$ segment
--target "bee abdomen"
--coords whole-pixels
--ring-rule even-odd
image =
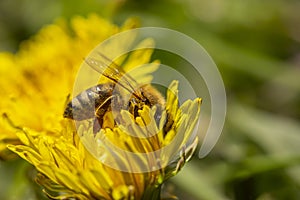
[[[74,119],[79,121],[82,120],[93,118],[95,117],[95,111],[105,100],[111,96],[114,88],[114,84],[107,83],[105,84],[99,84],[88,89],[82,92],[72,99],[72,101],[68,103],[63,116],[66,118]]]

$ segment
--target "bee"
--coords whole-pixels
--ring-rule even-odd
[[[69,102],[64,110],[63,117],[80,121],[93,118],[95,119],[94,126],[94,133],[98,131],[102,128],[104,115],[108,112],[112,111],[112,109],[119,110],[126,109],[135,117],[139,116],[138,110],[146,105],[150,107],[156,106],[155,120],[158,123],[165,108],[165,102],[164,98],[159,91],[149,84],[140,86],[134,78],[127,74],[115,63],[108,58],[101,54],[101,56],[107,63],[90,58],[86,59],[85,62],[92,68],[110,80],[112,82],[103,83],[96,85],[85,90],[80,93]],[[123,97],[120,88],[126,91],[130,95],[129,99]],[[172,120],[167,120],[164,126],[168,127],[172,124]],[[96,128],[95,124],[99,124]]]

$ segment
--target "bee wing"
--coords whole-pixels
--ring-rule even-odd
[[[131,93],[136,95],[136,89],[138,88],[139,84],[128,74],[119,66],[111,60],[104,55],[100,53],[99,54],[102,60],[97,60],[93,58],[86,58],[85,61],[89,66],[93,69],[122,87]]]

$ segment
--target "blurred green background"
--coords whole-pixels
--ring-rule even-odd
[[[191,162],[186,165],[181,173],[167,183],[166,190],[172,190],[180,199],[189,200],[212,200],[235,199],[246,200],[255,199],[264,200],[283,199],[296,200],[300,199],[300,51],[300,0],[253,0],[249,1],[237,0],[132,0],[98,1],[88,0],[84,1],[76,0],[72,1],[62,0],[0,0],[0,51],[7,51],[16,52],[21,41],[28,38],[39,30],[44,25],[52,22],[59,17],[69,18],[77,14],[85,16],[91,12],[95,12],[118,24],[124,22],[126,18],[134,16],[140,18],[142,26],[159,26],[177,30],[190,36],[199,42],[210,54],[218,66],[225,83],[228,101],[227,115],[225,127],[220,139],[213,151],[206,158],[198,159],[196,155]],[[26,168],[27,164],[20,161],[5,162],[0,161],[0,198],[5,200],[34,199],[31,190],[27,186],[23,173]],[[175,67],[179,64],[169,60],[168,64]]]

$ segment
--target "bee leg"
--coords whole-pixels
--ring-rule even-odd
[[[100,114],[103,114],[111,108],[111,101],[114,96],[113,95],[109,97],[103,102],[98,106],[97,107],[95,110],[95,116],[98,117],[102,115]]]
[[[132,98],[129,102],[128,106],[128,110],[134,117],[135,119],[138,115],[138,111],[139,109],[138,104],[135,98]]]
[[[111,96],[107,98],[101,105],[97,107],[95,111],[95,115],[96,117],[94,121],[93,132],[95,134],[100,131],[101,128],[105,128],[101,126],[103,126],[103,118],[106,112],[110,110],[111,110],[111,101],[113,97],[114,96]]]
[[[139,108],[140,107],[136,106],[134,108],[134,116],[135,118],[139,116],[138,110],[139,112]]]

